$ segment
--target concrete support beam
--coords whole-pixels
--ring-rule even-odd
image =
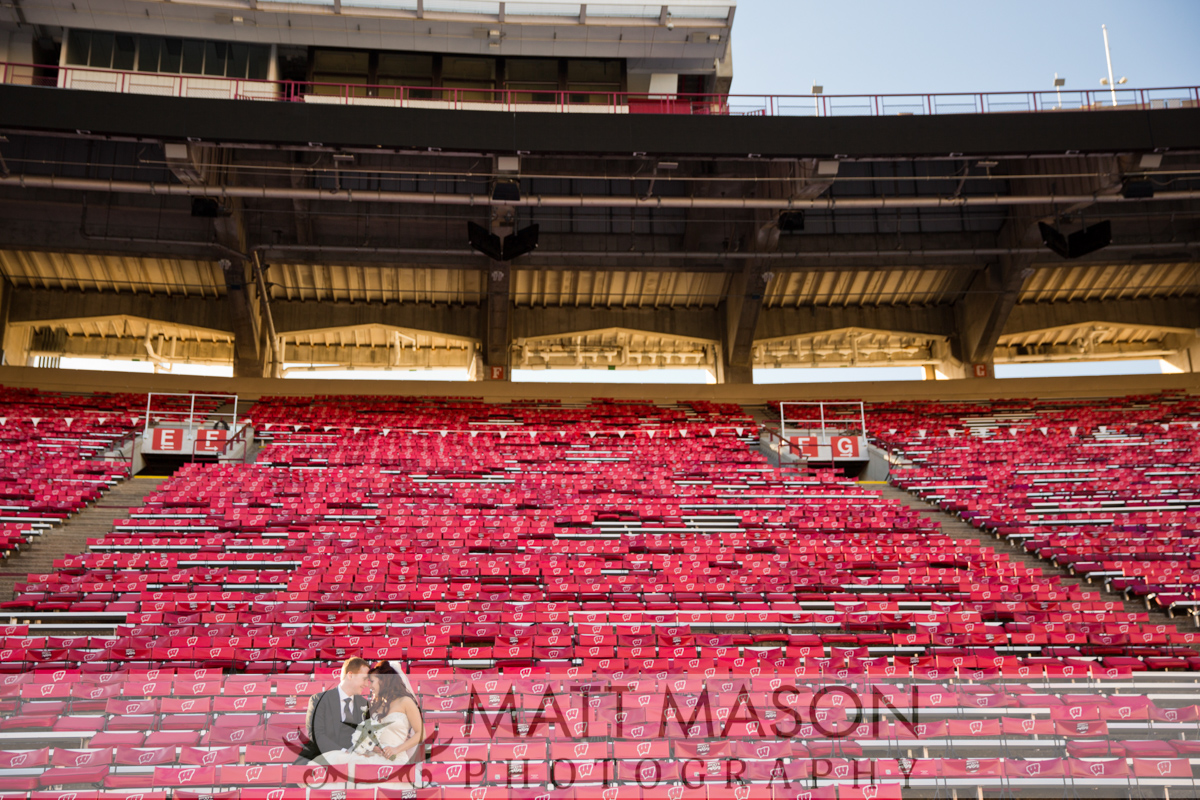
[[[1200,297],[1163,297],[1045,303],[1018,304],[1014,306],[1003,330],[1004,335],[1098,322],[1130,326],[1169,327],[1192,330],[1200,319]]]
[[[649,308],[568,308],[516,308],[511,311],[513,340],[572,334],[576,332],[620,328],[658,334],[691,338],[702,341],[718,341],[719,315],[717,309]]]
[[[955,342],[955,356],[965,365],[967,377],[993,377],[993,352],[1006,326],[1026,280],[1033,272],[1033,259],[1046,260],[1044,254],[1024,253],[1002,255],[975,276],[955,310],[960,332]],[[1026,161],[1022,167],[1029,177],[1021,184],[1026,191],[1040,195],[1089,194],[1093,197],[1118,192],[1121,186],[1122,166],[1119,160],[1111,157],[1088,157],[1088,170],[1079,170],[1078,159],[1042,159]],[[1043,221],[1052,224],[1076,214],[1093,203],[1089,202],[1063,208],[1049,204],[1024,206],[1010,210],[1009,217],[997,236],[997,248],[1040,250],[1043,241],[1036,223]]]
[[[1162,359],[1167,363],[1169,371],[1191,373],[1200,372],[1200,329],[1195,329],[1190,335],[1184,334],[1174,334],[1166,338],[1167,342],[1177,350],[1176,354]]]
[[[740,272],[733,278],[730,290],[723,305],[724,323],[724,377],[726,383],[752,383],[753,340],[762,308],[762,300],[765,283],[763,262],[749,260],[744,263]]]
[[[421,331],[477,341],[482,338],[479,313],[475,307],[453,307],[446,305],[418,304],[360,304],[342,302],[292,301],[275,300],[270,304],[277,334],[281,336],[302,331],[318,331],[370,325],[382,325]]]
[[[474,344],[466,344],[460,348],[404,348],[326,345],[286,345],[285,360],[292,363],[336,364],[373,369],[393,368],[399,370],[422,368],[468,367],[475,354]],[[43,351],[35,351],[34,355],[72,356],[76,357],[142,361],[150,360],[143,338],[132,338],[66,336],[61,347]],[[226,365],[236,361],[233,343],[188,341],[168,342],[157,340],[154,344],[158,356],[178,362]]]
[[[486,278],[487,294],[483,310],[482,328],[483,332],[484,379],[491,379],[493,368],[503,368],[502,374],[505,380],[509,379],[510,353],[510,297],[511,269],[508,263],[492,261],[489,267]]]
[[[1001,255],[997,260],[976,274],[963,296],[954,306],[958,333],[955,343],[956,357],[967,365],[983,364],[985,377],[992,377],[992,355],[1027,278],[1033,274],[1032,255]],[[1035,219],[1023,214],[1011,218],[1000,231],[999,246],[1013,248],[1030,246],[1040,242]],[[967,376],[975,375],[973,367],[968,366]]]
[[[224,249],[244,255],[241,259],[222,259],[219,263],[224,273],[226,293],[235,339],[234,377],[265,377],[269,369],[269,348],[254,276],[242,200],[236,197],[227,199],[223,214],[214,220],[215,239]],[[226,169],[230,153],[220,148],[189,148],[190,159],[196,168],[196,180],[205,183],[214,183],[231,181]]]
[[[358,367],[403,369],[428,368],[468,367],[474,357],[475,349],[473,345],[448,350],[444,348],[427,348],[417,349],[406,347],[398,351],[389,347],[322,345],[286,345],[284,349],[285,359],[288,363],[340,364]]]
[[[723,383],[753,384],[753,348],[765,290],[774,276],[773,262],[766,259],[751,258],[744,261],[733,275],[723,305]],[[753,254],[775,254],[779,249],[781,233],[778,222],[779,213],[787,208],[789,201],[798,198],[811,199],[826,191],[830,185],[828,180],[814,180],[816,165],[814,160],[787,162],[769,162],[758,167],[769,180],[754,183],[748,187],[749,194],[762,199],[777,200],[779,204],[776,209],[760,209],[755,211],[749,225],[737,226],[745,231],[738,248]]]
[[[295,221],[296,237],[296,244],[305,246],[317,243],[314,235],[309,201],[301,199],[293,199],[292,203]],[[290,174],[290,183],[293,188],[305,188],[308,184],[307,175],[304,169],[306,155],[301,152],[297,152],[292,155],[294,167]]]
[[[955,318],[953,305],[929,306],[834,307],[768,308],[761,312],[754,339],[761,340],[804,335],[847,328],[859,328],[949,337],[955,333]]]
[[[107,358],[117,360],[132,360],[145,361],[150,360],[143,338],[127,338],[67,336],[64,341],[62,348],[48,354],[89,358]],[[228,364],[234,359],[233,344],[226,342],[201,342],[195,341],[159,342],[156,337],[153,343],[158,356],[180,362],[214,364]]]
[[[52,323],[70,320],[122,316],[132,316],[180,326],[202,328],[229,333],[234,331],[227,304],[222,299],[210,298],[136,294],[97,293],[46,289],[13,288],[9,319],[9,323]]]
[[[9,328],[8,322],[13,288],[11,284],[6,278],[0,277],[0,364],[14,363],[9,358],[10,354],[7,349],[7,336]]]
[[[251,267],[248,262],[236,262],[223,259],[220,263],[224,273],[226,285],[226,299],[235,340],[234,377],[265,377],[267,368],[266,348],[261,340],[260,322],[247,270]]]

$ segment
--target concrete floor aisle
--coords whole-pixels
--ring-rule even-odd
[[[27,574],[53,572],[55,560],[69,554],[80,554],[86,550],[88,538],[100,538],[111,531],[115,520],[129,517],[130,509],[142,506],[145,497],[153,493],[168,478],[136,477],[111,488],[97,501],[78,512],[64,523],[49,529],[4,561],[0,573],[0,600],[10,600],[13,596],[13,588],[16,583],[25,583]]]

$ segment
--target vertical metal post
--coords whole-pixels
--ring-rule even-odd
[[[1111,103],[1114,108],[1118,105],[1115,92],[1115,87],[1108,36],[1106,26],[1102,24],[1102,30],[1104,42],[1108,74],[1108,82],[1110,90],[1111,99]]]
[[[190,405],[188,425],[188,434],[189,438],[192,438],[191,461],[194,462],[195,458],[195,441],[193,433],[193,425],[195,410],[195,403],[196,395],[192,394],[190,397]]]
[[[779,460],[779,466],[782,468],[783,449],[786,441],[786,420],[785,409],[786,403],[780,402],[780,416],[781,424],[779,433],[780,441],[778,448]]]

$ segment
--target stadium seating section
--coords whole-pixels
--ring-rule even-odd
[[[194,464],[183,467],[85,553],[63,557],[51,574],[31,575],[2,606],[12,623],[0,629],[0,798],[58,799],[366,800],[373,798],[644,800],[901,797],[991,790],[1061,795],[1069,790],[1190,792],[1200,747],[1200,708],[1189,672],[1200,667],[1193,640],[1100,591],[1062,583],[1060,571],[1025,565],[999,547],[943,535],[934,521],[830,469],[780,469],[757,450],[758,427],[740,407],[706,403],[484,404],[470,399],[265,398],[250,411],[259,437],[269,441],[253,465]],[[1158,396],[1101,404],[893,405],[870,409],[872,439],[895,452],[894,481],[1041,554],[1120,589],[1178,607],[1192,598],[1199,406],[1184,398]],[[331,686],[341,661],[350,656],[404,661],[422,701],[426,724],[428,785],[414,789],[390,767],[358,768],[350,777],[295,764],[308,696]]]
[[[1130,597],[1144,598],[1163,609],[1189,611],[1196,607],[1200,579],[1200,402],[1181,396],[1129,397],[1114,405],[1052,402],[1013,402],[972,405],[912,404],[876,407],[870,416],[875,440],[905,460],[891,471],[894,483],[955,513],[974,525],[1020,543],[1027,550]]]
[[[129,475],[128,463],[102,459],[131,437],[135,423],[130,412],[140,403],[144,414],[145,395],[49,395],[26,389],[0,388],[0,549],[6,556],[43,530],[67,518],[88,503],[97,500],[104,489]]]

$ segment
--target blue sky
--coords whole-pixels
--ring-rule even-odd
[[[1051,90],[1055,72],[1066,79],[1066,89],[1102,89],[1098,81],[1107,74],[1101,26],[1107,23],[1115,77],[1128,76],[1130,87],[1145,88],[1200,84],[1200,0],[1059,0],[988,2],[969,0],[845,0],[822,2],[788,0],[743,0],[738,5],[732,34],[734,94],[807,94],[815,80],[829,94],[923,93]]]

